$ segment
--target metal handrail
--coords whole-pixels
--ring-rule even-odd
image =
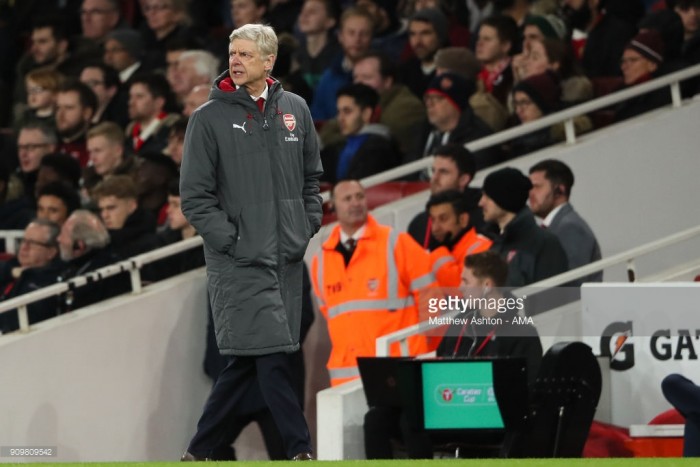
[[[637,96],[665,87],[670,86],[673,108],[680,107],[682,103],[679,85],[680,81],[700,75],[700,65],[696,65],[669,74],[644,83],[600,97],[541,118],[473,141],[464,145],[472,152],[487,148],[553,125],[564,122],[565,126],[567,144],[572,144],[576,141],[573,119],[597,110],[604,109],[613,105]],[[360,180],[361,184],[366,188],[406,176],[430,167],[432,163],[432,157],[426,157]],[[330,192],[321,192],[324,202],[330,198]]]
[[[19,317],[20,331],[25,332],[29,329],[27,310],[27,306],[33,302],[64,293],[69,290],[81,287],[96,280],[101,280],[125,272],[129,272],[131,281],[132,293],[140,293],[142,289],[140,274],[140,268],[144,265],[157,261],[178,253],[203,245],[201,236],[196,236],[191,238],[144,253],[99,269],[83,275],[72,278],[65,282],[54,284],[0,303],[0,314],[16,310]]]
[[[518,289],[514,290],[513,294],[517,296],[533,295],[547,289],[566,284],[594,273],[623,263],[632,264],[635,259],[653,252],[700,236],[700,226],[696,226],[661,239],[650,242],[598,261]],[[430,329],[442,326],[437,324],[432,324],[427,320],[395,332],[378,337],[375,344],[377,356],[388,356],[390,347],[394,342],[400,342],[402,350],[407,348],[406,341],[409,337],[422,333]]]

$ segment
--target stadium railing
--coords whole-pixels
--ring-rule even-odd
[[[629,99],[669,86],[672,100],[672,109],[682,106],[682,98],[680,88],[680,82],[700,75],[700,65],[695,65],[639,85],[594,99],[525,124],[520,125],[471,142],[465,145],[472,152],[488,148],[551,126],[564,122],[566,139],[566,144],[576,144],[576,133],[574,125],[574,118],[596,111],[604,109]],[[416,173],[430,167],[432,163],[432,157],[427,157],[360,180],[365,188]],[[330,192],[326,191],[322,195],[324,202],[330,198]]]
[[[165,258],[203,245],[202,238],[198,236],[145,253],[135,256],[127,260],[121,261],[86,274],[28,293],[0,303],[0,314],[15,310],[18,314],[20,332],[28,332],[29,326],[27,308],[29,304],[55,295],[59,295],[73,289],[81,287],[89,283],[107,278],[125,272],[129,272],[132,291],[132,294],[141,292],[143,285],[141,279],[141,267]]]
[[[700,237],[700,225],[661,239],[600,260],[587,265],[512,291],[515,296],[531,296],[548,289],[564,285],[611,267],[624,264],[626,268],[629,282],[636,282],[635,261],[641,257],[668,247]],[[414,335],[423,333],[439,325],[425,321],[396,332],[379,337],[376,341],[376,356],[389,356],[389,350],[392,344],[399,342],[402,355],[408,355],[408,348],[407,339]],[[700,257],[673,269],[670,275],[675,276],[684,272],[689,273],[700,269]],[[644,279],[644,281],[654,280],[655,281],[662,280],[669,276],[668,272]]]
[[[611,106],[646,93],[668,86],[672,97],[672,108],[680,107],[682,103],[680,88],[680,82],[700,75],[700,65],[696,65],[642,84],[595,99],[517,127],[502,131],[493,135],[469,143],[465,146],[472,151],[484,149],[559,123],[564,123],[566,132],[566,144],[573,144],[577,141],[573,122],[576,117]],[[200,237],[191,239],[140,255],[104,268],[84,276],[77,277],[65,283],[59,283],[13,299],[0,303],[0,313],[16,309],[19,314],[20,329],[26,332],[28,328],[27,307],[29,303],[66,292],[70,286],[81,286],[88,282],[111,276],[129,270],[132,283],[132,294],[141,291],[140,266],[201,245],[202,241]],[[432,157],[427,157],[360,180],[365,187],[373,186],[424,170],[432,165]],[[0,239],[6,239],[16,252],[17,241],[22,235],[22,231],[0,231]],[[583,268],[562,275],[563,283],[576,277],[579,272],[582,277],[595,271],[592,264]],[[321,194],[325,202],[329,199],[331,193],[327,191]],[[545,282],[536,285],[551,287],[556,285]],[[609,261],[617,257],[612,257],[602,261]]]

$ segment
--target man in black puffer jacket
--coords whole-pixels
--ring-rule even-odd
[[[489,174],[485,179],[482,190],[483,194],[479,204],[483,211],[485,221],[496,223],[501,234],[494,240],[491,250],[498,252],[508,262],[509,268],[506,286],[518,287],[527,285],[567,271],[568,263],[566,253],[555,235],[537,226],[533,215],[526,204],[532,184],[529,179],[517,169],[508,167]]]

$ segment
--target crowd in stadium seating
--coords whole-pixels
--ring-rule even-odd
[[[326,181],[360,178],[430,155],[446,144],[464,144],[508,127],[528,122],[610,91],[634,85],[700,61],[700,1],[668,0],[649,5],[627,0],[553,2],[545,0],[478,1],[415,1],[237,0],[196,4],[182,0],[78,0],[63,2],[35,1],[5,3],[1,11],[5,68],[0,76],[0,143],[0,230],[24,229],[33,218],[48,219],[60,226],[80,206],[98,212],[110,235],[112,253],[121,258],[153,248],[167,238],[178,238],[172,225],[179,210],[168,206],[168,186],[176,186],[188,116],[207,100],[212,80],[226,67],[227,35],[233,27],[253,21],[274,25],[281,41],[273,76],[307,100],[321,139]],[[555,125],[473,154],[476,171],[563,140],[563,125]],[[630,100],[613,109],[575,119],[578,133],[670,103],[670,91],[664,89]],[[698,83],[691,80],[682,86],[684,96],[694,95]],[[416,176],[428,180],[429,170]]]
[[[24,239],[16,256],[5,254],[0,266],[0,300],[10,298],[197,234],[181,212],[178,182],[188,117],[207,101],[212,80],[227,68],[228,35],[236,26],[258,22],[273,25],[279,37],[279,52],[272,75],[308,103],[321,141],[325,183],[362,178],[428,156],[437,156],[431,169],[415,175],[412,180],[430,180],[431,202],[412,222],[406,239],[426,260],[455,255],[461,268],[465,256],[490,247],[509,262],[507,285],[521,286],[601,258],[594,234],[568,203],[574,176],[567,166],[552,160],[533,167],[528,176],[510,168],[489,175],[482,190],[469,186],[475,172],[564,140],[563,124],[542,129],[502,144],[470,153],[464,144],[620,89],[631,87],[700,62],[700,0],[211,0],[25,0],[0,3],[0,230],[24,230]],[[110,281],[39,302],[28,309],[31,323],[95,302],[129,289],[125,276],[117,276]],[[664,88],[573,121],[578,134],[670,104],[670,91]],[[145,268],[144,280],[156,280],[203,265],[202,251],[192,251]],[[15,314],[0,316],[0,333],[18,329]],[[696,79],[681,84],[683,98],[700,93],[700,82]],[[347,267],[355,247],[339,246]],[[468,238],[482,247],[473,251],[459,243]],[[538,216],[547,229],[539,229],[532,215]],[[523,251],[513,262],[513,251]]]

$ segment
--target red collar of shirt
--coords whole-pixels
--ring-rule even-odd
[[[225,92],[234,92],[238,89],[234,82],[233,82],[231,77],[229,76],[220,81],[218,85],[219,89]],[[270,78],[266,78],[267,85],[270,87],[274,84],[274,80]]]

